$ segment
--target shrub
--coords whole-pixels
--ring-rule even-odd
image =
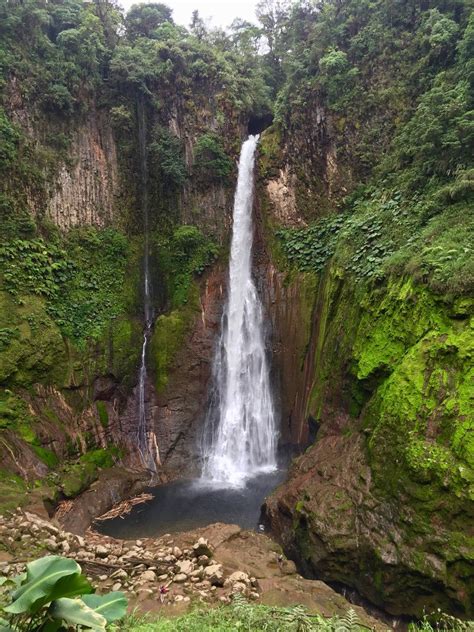
[[[197,140],[195,148],[195,171],[199,178],[206,181],[225,179],[232,173],[233,165],[231,160],[225,151],[221,139],[215,134],[210,132],[203,135]]]
[[[168,130],[164,128],[159,128],[154,130],[154,140],[149,147],[149,152],[151,163],[161,175],[164,184],[171,188],[182,186],[186,180],[187,170],[183,155],[183,146],[182,141]]]

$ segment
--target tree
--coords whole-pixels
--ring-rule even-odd
[[[190,26],[190,31],[196,36],[199,41],[205,38],[207,34],[207,29],[204,20],[200,16],[198,10],[193,10]]]
[[[165,5],[160,3],[150,3],[146,4],[133,5],[127,15],[125,21],[128,38],[133,41],[140,37],[153,38],[153,33],[157,27],[166,22],[173,23],[172,14],[172,9]]]

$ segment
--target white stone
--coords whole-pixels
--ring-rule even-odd
[[[95,551],[96,555],[99,557],[103,558],[107,557],[108,553],[109,553],[108,549],[104,546],[99,544],[99,545],[96,546]]]
[[[184,573],[188,575],[193,571],[194,567],[193,563],[189,560],[179,560],[176,565],[180,573]]]
[[[57,551],[59,547],[59,546],[56,541],[55,538],[51,537],[44,540],[44,543],[48,550],[53,551]]]
[[[178,583],[185,582],[188,578],[188,576],[184,573],[179,573],[174,576],[173,581]]]
[[[226,581],[226,584],[232,584],[238,582],[248,585],[252,582],[251,581],[248,575],[244,572],[240,571],[236,571],[229,576]]]
[[[224,581],[223,576],[222,564],[211,564],[205,568],[203,572],[203,576],[213,585],[223,585]]]
[[[155,572],[153,571],[149,570],[145,571],[139,576],[138,581],[140,583],[152,582],[156,581],[157,577]]]

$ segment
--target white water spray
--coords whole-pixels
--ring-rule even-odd
[[[233,230],[229,271],[228,297],[223,316],[220,339],[214,360],[213,374],[215,391],[213,404],[210,408],[206,425],[203,447],[204,464],[202,478],[207,481],[233,486],[244,485],[245,480],[259,473],[276,470],[276,456],[277,436],[274,405],[270,386],[269,371],[265,349],[262,307],[252,277],[252,252],[253,232],[252,221],[254,166],[258,136],[251,136],[243,144],[240,157],[238,179],[233,212]]]

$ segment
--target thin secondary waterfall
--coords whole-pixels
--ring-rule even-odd
[[[210,408],[206,425],[203,446],[204,465],[202,475],[203,479],[232,486],[241,485],[249,478],[259,473],[276,469],[276,455],[277,435],[274,406],[270,384],[269,371],[266,355],[262,307],[252,277],[252,250],[253,234],[252,217],[255,155],[258,136],[250,136],[243,144],[240,157],[238,179],[233,212],[233,230],[229,271],[228,297],[222,320],[220,338],[213,365],[214,391],[213,403]]]
[[[155,435],[148,427],[146,400],[147,371],[146,362],[147,349],[151,337],[154,318],[150,276],[149,229],[148,178],[147,152],[146,141],[146,121],[143,100],[138,101],[138,130],[141,184],[141,200],[144,230],[144,259],[143,263],[144,273],[144,326],[138,389],[138,408],[137,447],[143,465],[155,473],[159,459],[158,448]]]

